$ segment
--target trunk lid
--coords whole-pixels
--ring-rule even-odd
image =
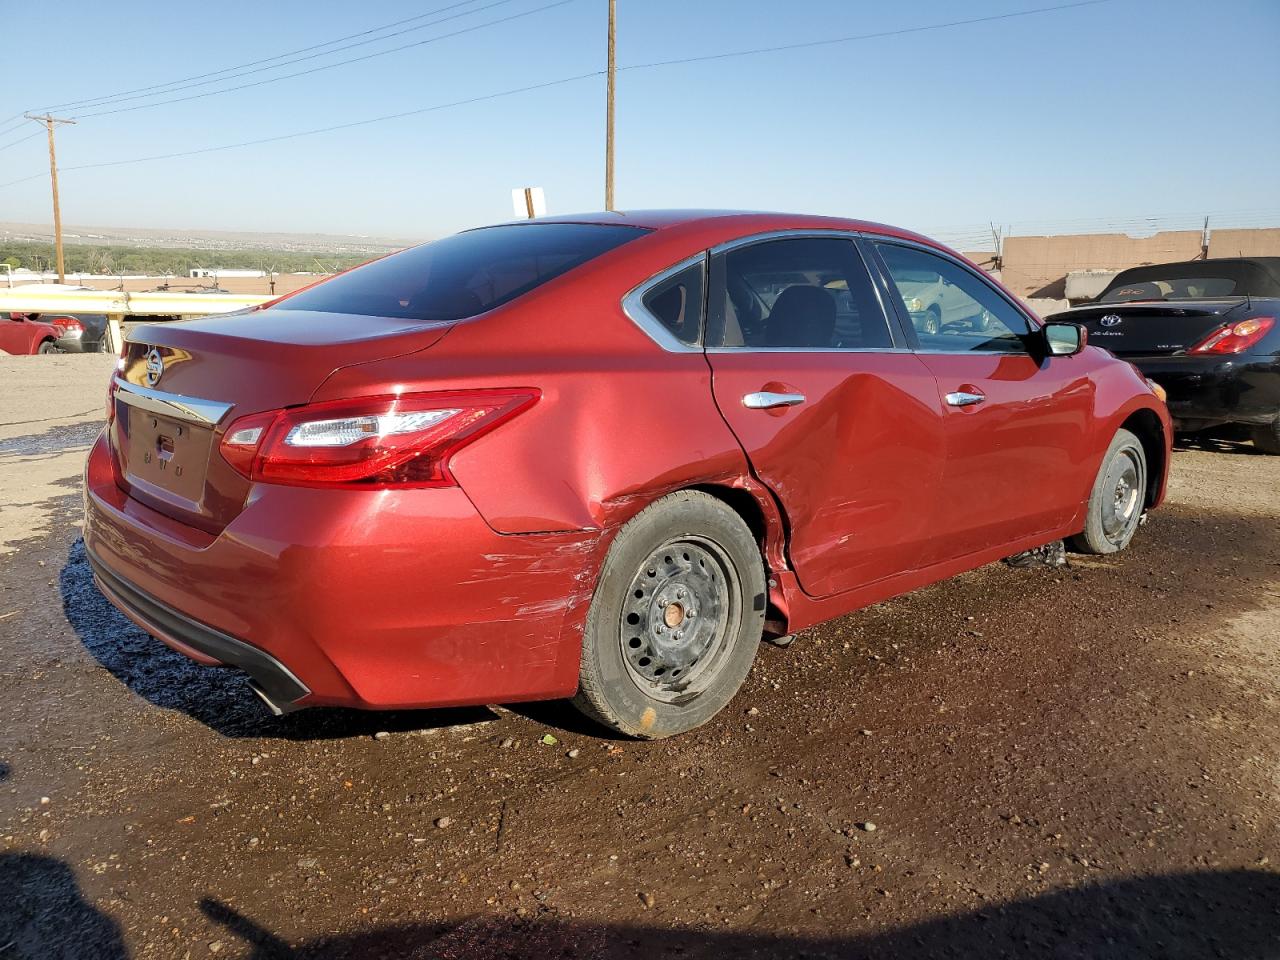
[[[1055,315],[1050,319],[1080,323],[1088,329],[1090,344],[1104,347],[1118,356],[1158,356],[1182,353],[1201,342],[1213,332],[1230,322],[1232,313],[1247,302],[1243,297],[1222,300],[1186,301],[1153,301],[1088,305]]]
[[[121,360],[110,440],[122,488],[134,498],[159,512],[211,533],[218,533],[243,509],[252,484],[224,462],[217,447],[229,424],[244,415],[306,403],[335,370],[424,350],[442,338],[451,325],[412,320],[276,309],[169,324],[148,324],[132,330]]]

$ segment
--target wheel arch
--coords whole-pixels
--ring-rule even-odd
[[[1153,410],[1144,407],[1134,411],[1121,423],[1120,428],[1132,432],[1141,442],[1148,466],[1147,472],[1145,496],[1146,500],[1145,506],[1149,508],[1157,504],[1161,498],[1168,455],[1168,442],[1161,419]]]
[[[785,516],[770,491],[762,484],[750,477],[745,477],[731,483],[708,483],[696,484],[686,488],[703,492],[719,500],[741,517],[751,531],[760,547],[765,570],[769,599],[766,621],[766,632],[782,636],[788,633],[788,607],[778,575],[787,570],[786,547],[788,532]]]

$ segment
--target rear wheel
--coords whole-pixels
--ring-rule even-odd
[[[744,521],[722,502],[703,492],[681,491],[657,501],[626,524],[610,548],[591,604],[584,637],[577,708],[602,723],[632,737],[655,739],[681,733],[705,723],[729,702],[749,672],[761,640],[766,604],[765,578],[759,547]]]
[[[1271,454],[1280,455],[1280,417],[1268,425],[1258,425],[1253,428],[1252,437],[1255,447],[1264,452]]]
[[[43,340],[38,347],[37,353],[41,355],[60,353],[53,340]]]
[[[1146,500],[1147,463],[1144,450],[1139,439],[1130,431],[1122,429],[1117,432],[1104,458],[1089,499],[1085,530],[1068,540],[1069,545],[1078,552],[1103,555],[1121,551],[1128,546],[1140,523]]]

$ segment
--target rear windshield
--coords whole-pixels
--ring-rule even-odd
[[[1161,279],[1157,278],[1127,282],[1106,291],[1099,301],[1105,303],[1124,302],[1144,300],[1162,300],[1230,297],[1236,295],[1237,281],[1231,278],[1208,276]]]
[[[283,300],[280,308],[434,321],[452,321],[474,316],[499,306],[648,231],[630,226],[586,224],[545,223],[504,225],[465,232],[413,248],[365,265]]]

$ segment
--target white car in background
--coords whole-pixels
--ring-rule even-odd
[[[988,311],[957,287],[935,273],[931,272],[917,276],[897,277],[897,284],[907,310],[918,333],[925,335],[936,335],[946,328],[986,332],[991,328],[992,320]]]

